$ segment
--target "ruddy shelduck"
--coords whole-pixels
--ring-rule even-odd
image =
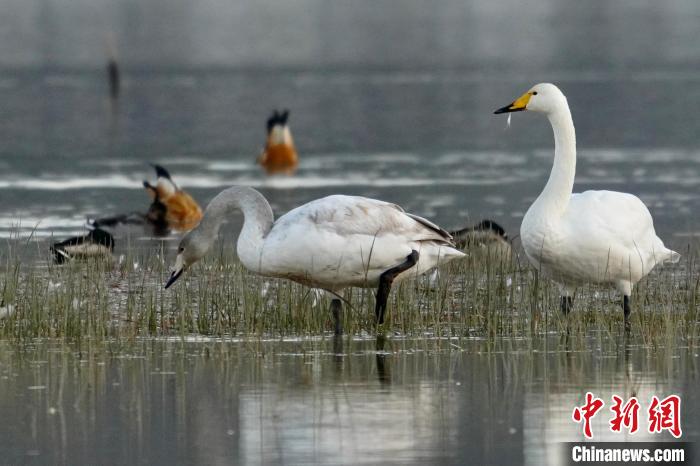
[[[202,211],[199,205],[191,196],[176,185],[167,170],[158,165],[154,165],[157,175],[156,185],[151,185],[147,180],[142,183],[153,199],[153,203],[147,215],[150,222],[166,224],[168,228],[181,231],[189,231],[197,225],[202,217]]]
[[[267,121],[267,139],[265,148],[259,157],[257,162],[263,167],[268,174],[292,174],[296,169],[298,165],[298,156],[288,124],[289,110],[285,110],[279,113],[276,109]]]

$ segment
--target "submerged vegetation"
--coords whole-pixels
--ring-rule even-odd
[[[0,309],[0,339],[20,341],[35,338],[83,339],[131,339],[147,336],[186,336],[194,334],[222,337],[256,336],[269,337],[331,334],[330,295],[284,280],[271,280],[254,275],[244,269],[231,249],[221,249],[193,269],[186,279],[171,289],[163,290],[169,263],[163,251],[131,252],[114,261],[73,262],[62,266],[53,265],[47,259],[25,263],[22,248],[32,248],[36,244],[15,242],[0,250]],[[445,265],[433,283],[426,277],[406,281],[395,287],[390,298],[387,323],[378,331],[393,335],[471,337],[530,337],[555,332],[565,335],[597,332],[601,335],[615,336],[622,333],[622,312],[617,293],[593,286],[578,289],[573,312],[566,318],[559,311],[559,295],[555,285],[532,269],[524,258],[516,256],[505,260],[481,254]],[[695,346],[700,333],[697,311],[700,276],[695,256],[687,250],[682,265],[656,268],[635,290],[633,295],[632,332],[646,344],[654,346],[682,340],[688,345]],[[344,296],[348,303],[343,313],[343,324],[346,334],[376,334],[374,312],[374,290],[353,289]]]

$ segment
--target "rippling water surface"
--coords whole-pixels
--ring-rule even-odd
[[[215,341],[203,339],[72,346],[44,343],[19,348],[3,347],[0,358],[0,416],[14,421],[0,424],[0,445],[5,461],[29,464],[83,463],[118,464],[438,464],[558,464],[561,460],[559,442],[583,440],[580,426],[569,420],[573,407],[582,404],[582,391],[590,390],[607,402],[614,393],[625,398],[636,395],[644,407],[652,395],[675,393],[682,395],[684,441],[699,441],[697,381],[698,354],[686,347],[647,350],[634,341],[622,346],[594,334],[589,338],[568,340],[560,338],[501,340],[371,339],[258,341]],[[643,441],[671,439],[640,432],[632,436],[610,434],[607,414],[594,418],[593,433],[599,441]]]
[[[2,146],[0,186],[3,208],[0,214],[0,235],[33,231],[40,236],[78,232],[87,217],[146,210],[148,201],[140,181],[154,177],[147,162],[158,162],[170,169],[176,181],[204,204],[222,189],[235,184],[255,186],[268,197],[278,215],[304,202],[333,193],[359,194],[393,201],[452,228],[487,216],[504,223],[508,230],[517,230],[523,213],[542,189],[551,167],[553,144],[547,119],[535,114],[516,114],[509,129],[504,118],[492,115],[492,110],[512,99],[541,77],[534,75],[488,79],[468,72],[425,73],[401,72],[401,79],[393,81],[391,72],[210,71],[186,72],[187,80],[164,72],[141,72],[127,75],[123,98],[114,105],[106,99],[102,73],[59,73],[21,72],[0,90],[0,99],[10,111],[0,126]],[[699,209],[700,153],[695,135],[700,133],[698,121],[672,109],[682,108],[690,95],[700,99],[700,79],[695,75],[669,75],[642,81],[625,76],[605,75],[590,81],[568,75],[556,80],[569,96],[578,130],[579,152],[576,189],[609,189],[635,192],[650,206],[662,234],[679,243],[697,226],[692,214]],[[266,177],[253,162],[264,142],[264,121],[271,108],[291,107],[291,122],[301,158],[300,168],[293,177]]]
[[[485,216],[495,218],[511,231],[517,230],[523,213],[544,185],[551,163],[553,142],[547,121],[540,115],[516,114],[511,128],[492,111],[511,101],[538,81],[559,83],[572,106],[580,150],[576,189],[607,188],[636,192],[651,208],[660,232],[673,243],[695,233],[700,177],[700,122],[692,112],[700,98],[699,4],[693,0],[666,2],[627,0],[595,6],[575,1],[538,0],[525,8],[516,0],[487,4],[475,1],[448,0],[437,5],[420,0],[405,1],[401,6],[364,0],[347,4],[317,0],[281,2],[245,0],[232,5],[217,0],[191,1],[61,0],[36,1],[10,0],[0,4],[0,71],[0,234],[63,235],[78,232],[86,217],[143,210],[148,206],[140,181],[152,176],[148,162],[160,162],[203,204],[230,184],[253,185],[265,193],[278,215],[306,201],[331,193],[360,194],[395,201],[446,226],[457,226]],[[302,160],[294,178],[266,178],[253,163],[264,142],[264,121],[273,108],[291,108],[291,124]],[[117,56],[122,66],[122,93],[118,103],[109,102],[104,66],[108,56]]]

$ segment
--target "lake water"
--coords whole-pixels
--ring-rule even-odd
[[[8,236],[20,226],[23,234],[60,235],[79,232],[87,217],[146,210],[148,202],[140,181],[154,177],[148,162],[162,163],[203,205],[222,189],[236,183],[257,187],[269,198],[277,215],[317,197],[334,193],[360,194],[392,201],[451,228],[490,216],[515,232],[525,211],[544,185],[551,165],[553,142],[548,122],[541,115],[515,114],[509,130],[504,117],[491,114],[539,81],[554,81],[565,91],[572,107],[580,149],[576,190],[607,188],[636,193],[650,206],[661,234],[673,244],[684,244],[698,225],[693,216],[700,206],[700,119],[693,117],[693,102],[700,100],[700,32],[697,27],[700,5],[690,0],[660,6],[653,2],[626,1],[591,9],[577,2],[541,1],[512,18],[511,11],[522,9],[515,0],[486,6],[479,2],[448,1],[438,7],[429,2],[411,1],[396,9],[389,3],[360,2],[351,6],[314,0],[278,3],[245,1],[232,6],[210,0],[194,8],[190,2],[127,2],[50,0],[46,2],[8,1],[0,5],[0,17],[13,19],[0,27],[0,193],[0,235]],[[291,108],[291,125],[301,158],[300,169],[294,177],[266,178],[254,161],[265,141],[264,121],[273,108]],[[123,91],[115,106],[109,101],[104,66],[110,47],[122,61]],[[413,27],[414,33],[404,35],[398,25]]]
[[[149,161],[167,166],[176,181],[204,205],[223,188],[236,184],[256,187],[269,199],[277,216],[306,201],[334,193],[357,194],[392,201],[451,228],[491,217],[515,235],[525,211],[543,187],[551,166],[553,143],[550,126],[541,115],[516,113],[508,129],[505,117],[491,114],[539,81],[556,82],[566,94],[574,115],[579,151],[575,190],[608,189],[637,193],[650,208],[659,234],[669,246],[682,251],[698,233],[700,204],[700,120],[694,113],[700,98],[700,4],[697,0],[589,2],[551,0],[480,2],[476,0],[409,1],[247,0],[232,3],[219,0],[4,0],[0,12],[0,237],[34,235],[42,252],[50,238],[81,232],[86,218],[148,209],[141,181],[154,178]],[[641,398],[677,393],[683,397],[684,441],[699,441],[698,343],[678,340],[661,349],[634,338],[624,344],[618,335],[594,335],[565,342],[558,336],[494,341],[347,337],[341,341],[317,338],[282,341],[161,340],[65,346],[56,342],[0,343],[0,455],[8,463],[41,464],[232,464],[544,464],[559,463],[559,442],[583,438],[570,413],[587,389],[608,400],[613,393]],[[295,176],[269,178],[253,163],[264,143],[266,117],[275,108],[291,108],[291,126],[302,162]],[[110,48],[122,65],[122,93],[117,102],[109,101],[104,67]],[[612,440],[603,419],[597,419],[598,440]],[[126,249],[125,236],[117,235],[117,248]]]
[[[560,441],[583,441],[582,427],[571,420],[572,407],[583,404],[583,392],[589,390],[608,403],[614,393],[626,399],[636,395],[645,408],[652,395],[681,394],[684,441],[700,441],[697,351],[687,347],[648,349],[635,342],[617,344],[599,335],[568,341],[556,335],[531,341],[520,339],[509,340],[361,339],[306,339],[279,341],[157,341],[67,346],[45,342],[18,347],[3,345],[0,355],[0,416],[9,421],[0,424],[0,448],[7,463],[38,464],[295,464],[558,464],[562,461]],[[671,436],[639,432],[633,435],[609,433],[609,413],[603,412],[594,418],[593,431],[598,441],[669,441]],[[644,431],[646,415],[639,416]]]
[[[127,75],[122,98],[113,109],[106,97],[102,72],[71,73],[23,71],[0,88],[0,98],[7,114],[0,126],[0,195],[4,203],[0,218],[0,234],[7,236],[20,225],[24,234],[35,227],[40,235],[62,235],[78,231],[88,218],[147,209],[149,200],[140,183],[155,176],[147,162],[158,162],[169,168],[175,180],[204,204],[223,188],[237,184],[255,186],[267,196],[278,215],[304,202],[333,193],[359,194],[391,201],[451,228],[487,217],[502,222],[508,231],[517,231],[523,213],[543,187],[551,167],[553,143],[548,122],[539,114],[515,114],[509,130],[504,117],[492,115],[493,110],[511,101],[542,77],[483,76],[474,72],[278,71],[206,71],[146,72]],[[673,235],[692,233],[697,225],[693,213],[700,209],[700,152],[696,135],[700,133],[700,123],[688,113],[687,104],[700,98],[700,73],[640,76],[608,73],[587,80],[570,73],[551,77],[569,96],[580,146],[576,190],[608,188],[636,193],[648,204],[660,230],[673,244]],[[254,161],[264,142],[264,120],[274,107],[292,108],[291,125],[302,160],[295,176],[267,178]]]

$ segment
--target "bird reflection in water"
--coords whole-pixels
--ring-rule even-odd
[[[377,374],[379,382],[383,385],[387,385],[391,384],[391,378],[390,363],[387,357],[391,355],[391,353],[386,351],[385,347],[387,340],[385,335],[378,335],[376,341],[376,358]]]

